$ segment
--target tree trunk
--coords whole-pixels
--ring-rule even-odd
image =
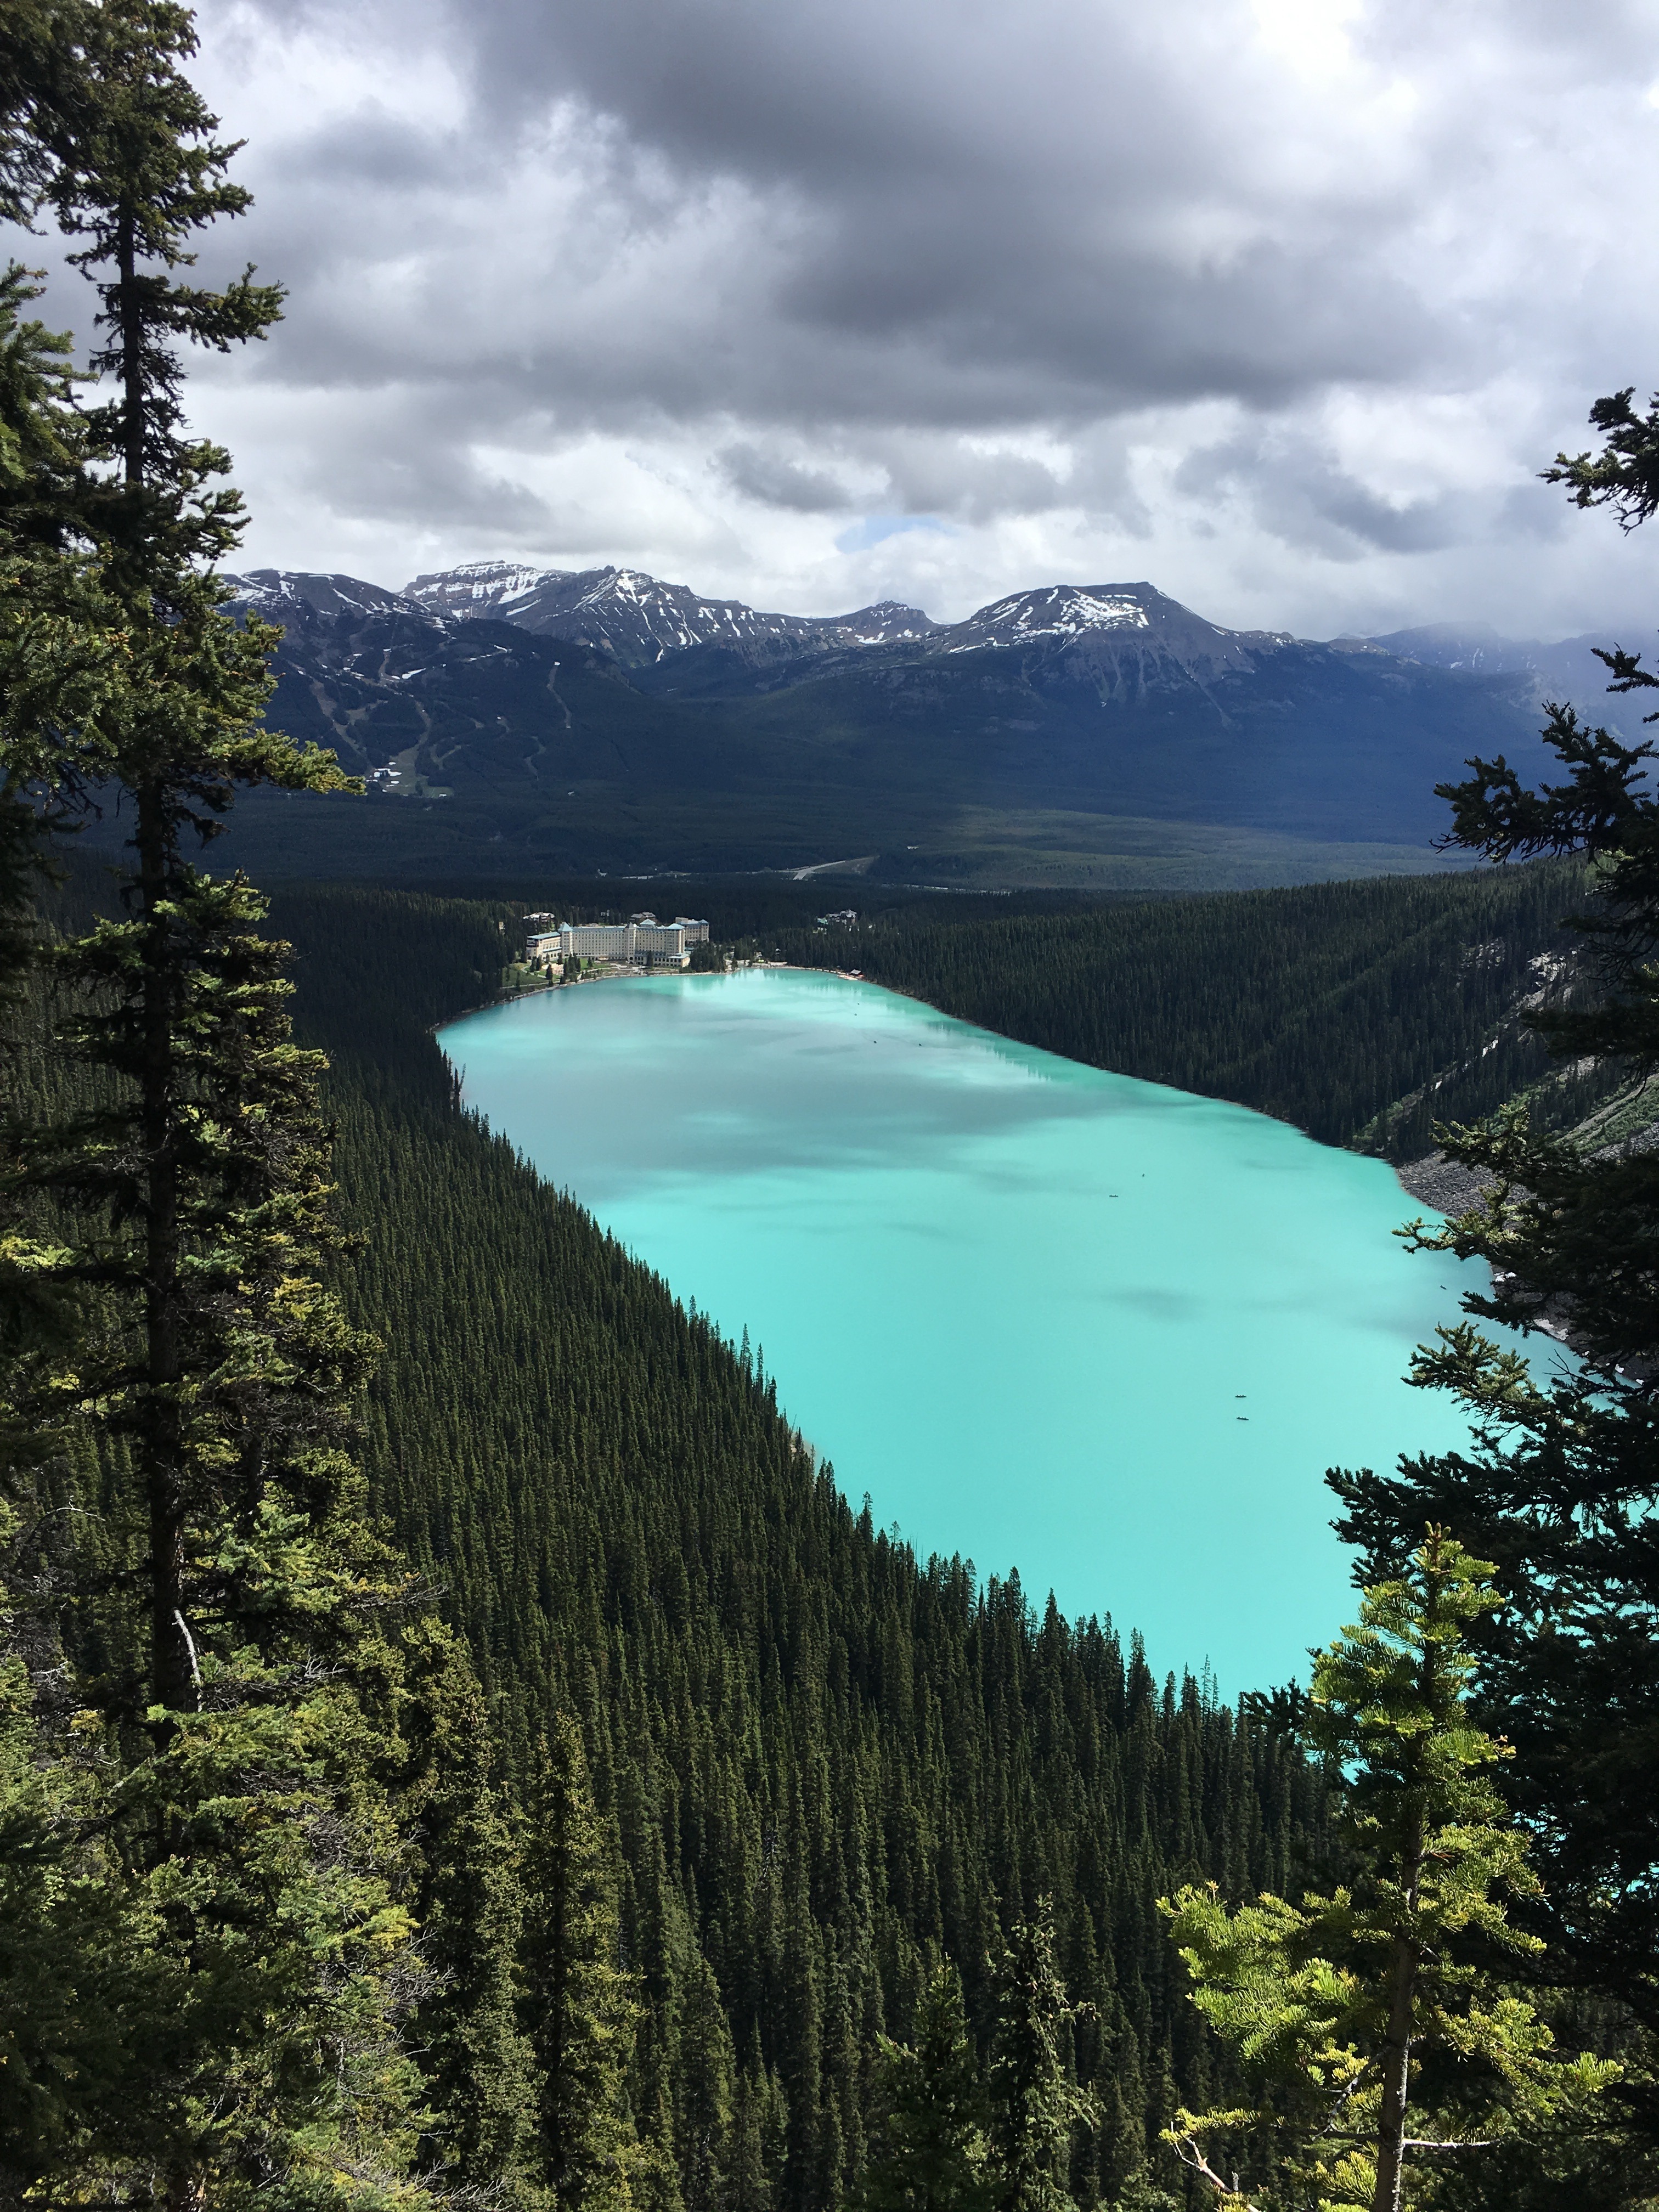
[[[179,1239],[172,1006],[166,948],[149,935],[144,947],[142,1023],[141,1110],[145,1184],[145,1367],[148,1389],[141,1439],[142,1466],[149,1510],[151,1581],[152,1698],[171,1710],[194,1710],[198,1703],[199,1676],[185,1613],[185,1535],[186,1516],[179,1383],[182,1371],[179,1302]],[[137,838],[142,918],[148,933],[165,933],[167,924],[158,911],[167,895],[167,828],[160,785],[149,780],[137,788]]]
[[[1395,1939],[1390,1962],[1389,2025],[1385,2046],[1373,2212],[1400,2212],[1402,2197],[1408,2097],[1413,2002],[1419,1960],[1417,1946],[1403,1933]],[[1410,1902],[1415,1905],[1415,1882],[1413,1879]]]
[[[182,1370],[179,1303],[179,1242],[172,996],[162,907],[168,894],[170,831],[160,781],[148,777],[136,786],[140,919],[144,928],[140,1094],[145,1224],[144,1315],[147,1396],[139,1448],[149,1512],[151,1589],[152,1701],[174,1711],[194,1710],[198,1704],[199,1674],[185,1608],[185,1521],[181,1412],[176,1392]],[[118,220],[116,257],[120,287],[118,326],[123,400],[123,480],[127,493],[137,499],[144,484],[146,404],[142,318],[137,283],[135,221],[125,210]]]
[[[1401,1843],[1400,1873],[1404,1898],[1404,1923],[1395,1935],[1389,1960],[1388,2029],[1383,2049],[1382,2105],[1379,2114],[1376,2173],[1372,2212],[1401,2212],[1403,2191],[1405,2139],[1407,2130],[1413,2002],[1422,1954],[1412,1928],[1418,1905],[1425,1846],[1425,1806],[1419,1793],[1409,1800]],[[1436,1691],[1436,1647],[1429,1643],[1423,1650],[1420,1688],[1425,1703],[1433,1706]]]
[[[119,327],[121,364],[119,378],[123,389],[123,475],[126,489],[136,492],[143,487],[145,472],[145,392],[143,387],[143,320],[136,280],[136,225],[131,213],[124,211],[118,219],[116,258],[120,287]]]

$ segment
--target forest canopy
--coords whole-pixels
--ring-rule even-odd
[[[194,21],[173,0],[13,0],[0,19],[0,214],[55,226],[95,304],[90,359],[39,323],[27,270],[0,282],[0,2205],[304,2208],[440,2203],[552,2212],[1058,2212],[1243,2200],[1210,2148],[1240,2135],[1286,2207],[1336,2203],[1302,2119],[1353,2112],[1340,2187],[1441,2209],[1654,2199],[1654,1155],[1583,1133],[1583,1110],[1652,1073],[1656,824],[1642,748],[1554,714],[1565,785],[1528,793],[1500,761],[1448,791],[1458,840],[1510,873],[1117,908],[799,931],[795,957],[864,971],[1078,1056],[1223,1092],[1395,1156],[1436,1141],[1478,1176],[1479,1201],[1424,1237],[1498,1264],[1474,1318],[1568,1332],[1580,1364],[1547,1389],[1470,1322],[1421,1362],[1480,1415],[1470,1453],[1335,1478],[1366,1593],[1312,1682],[1219,1702],[1207,1680],[1154,1677],[1131,1624],[1074,1620],[958,1558],[923,1559],[847,1501],[760,1370],[464,1110],[431,1027],[498,989],[506,915],[477,901],[359,887],[264,893],[213,854],[239,794],[340,788],[337,764],[266,726],[273,630],[229,611],[220,568],[244,527],[227,455],[188,425],[187,349],[258,343],[281,317],[279,286],[192,274],[203,235],[248,205],[192,76]],[[1607,401],[1608,455],[1560,465],[1577,496],[1645,515],[1655,427]],[[119,808],[112,869],[71,834]],[[1413,2138],[1413,2082],[1427,2110],[1480,2135]],[[1561,957],[1553,924],[1577,900],[1577,952]]]

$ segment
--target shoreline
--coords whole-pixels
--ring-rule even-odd
[[[1389,1167],[1405,1194],[1448,1217],[1469,1210],[1483,1194],[1480,1180],[1437,1151],[1406,1163],[1386,1162],[1381,1155],[1353,1155],[1375,1158]],[[948,1019],[962,1019],[915,989],[870,977],[861,970],[822,967],[781,960],[757,959],[722,971],[729,975],[757,969],[818,975],[830,975],[841,981],[864,983],[927,1007]],[[581,978],[576,985],[554,984],[501,994],[483,1005],[465,1008],[429,1026],[427,1033],[435,1038],[440,1030],[474,1014],[569,988],[648,978],[650,970],[616,963],[599,974]],[[1030,1043],[982,1024],[973,1024],[1012,1043]],[[1285,1121],[1313,1143],[1326,1143],[1294,1122]],[[1263,1112],[1236,1099],[1222,1099],[1222,1103],[1240,1106],[1245,1111]],[[1326,1145],[1326,1149],[1346,1152],[1348,1146]],[[1094,1062],[1076,1060],[1073,1065],[1093,1067]],[[1056,1058],[1070,1060],[1072,1055],[1054,1053]],[[1052,1047],[1033,1047],[1048,1052]],[[1102,1069],[1101,1073],[1127,1073]]]

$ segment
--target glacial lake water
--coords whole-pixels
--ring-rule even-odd
[[[1457,1263],[1405,1250],[1392,1231],[1417,1209],[1384,1164],[1327,1147],[1249,1110],[1093,1069],[1004,1040],[866,983],[775,969],[722,977],[657,976],[548,992],[465,1018],[440,1035],[471,1106],[733,1340],[746,1326],[791,1420],[833,1465],[843,1492],[927,1553],[960,1552],[985,1576],[1018,1570],[1028,1597],[1141,1630],[1155,1668],[1212,1664],[1224,1695],[1306,1674],[1306,1651],[1354,1614],[1347,1555],[1330,1531],[1329,1464],[1390,1466],[1401,1450],[1447,1449],[1468,1435],[1449,1402],[1402,1382],[1413,1346],[1458,1311]]]

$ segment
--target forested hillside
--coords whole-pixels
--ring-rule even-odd
[[[582,1905],[562,1940],[580,2034],[567,2100],[598,2070],[602,2142],[564,2195],[597,2208],[608,2159],[641,2204],[828,2212],[860,2186],[881,2100],[880,2036],[909,2037],[936,1952],[959,1966],[981,2053],[994,2034],[1003,1936],[1052,1897],[1060,1966],[1081,2012],[1066,2033],[1066,2069],[1099,2103],[1072,2131],[1071,2187],[1080,2206],[1143,2201],[1146,2185],[1184,2191],[1157,2136],[1174,2109],[1232,2097],[1237,2076],[1194,2008],[1155,1904],[1188,1880],[1215,1880],[1226,1897],[1297,1889],[1332,1853],[1324,1785],[1266,1703],[1220,1710],[1194,1681],[1158,1683],[1111,1623],[1066,1624],[1009,1577],[979,1585],[961,1561],[919,1562],[854,1510],[802,1449],[769,1382],[461,1109],[431,1026],[492,994],[510,924],[499,903],[326,886],[284,893],[274,921],[295,944],[300,1032],[329,1049],[341,1212],[365,1244],[340,1275],[352,1315],[382,1346],[365,1397],[365,1468],[374,1504],[473,1654],[489,1701],[469,1721],[464,1676],[428,1797],[413,1893],[437,1958],[459,1960],[459,1980],[425,2001],[431,2157],[460,2180],[507,2172],[509,2202],[536,2202],[482,2123],[513,2103],[512,1989],[537,1987],[550,1890],[538,1865],[551,1802],[544,1740],[556,1747]],[[1084,945],[1138,926],[1144,1004],[1179,1019],[1206,959],[1214,967],[1204,1088],[1230,1077],[1223,1008],[1253,988],[1270,1011],[1291,1004],[1308,977],[1388,979],[1383,915],[1337,900],[1304,908],[1297,963],[1269,961],[1253,899],[945,923],[922,912],[859,936],[859,945]],[[1546,927],[1571,881],[1537,871],[1506,906],[1488,878],[1369,889],[1424,895],[1414,962],[1507,927]],[[1346,1040],[1355,1098],[1376,1097],[1396,1079],[1389,1030],[1344,1030],[1340,994],[1323,1009],[1324,1036]],[[59,926],[82,926],[94,866],[54,903]],[[1433,1000],[1442,1050],[1462,1003],[1452,988]],[[727,926],[778,915],[737,892]],[[1001,980],[1046,974],[1031,958]]]
[[[1021,592],[948,629],[900,624],[794,625],[813,640],[802,658],[690,639],[702,623],[657,609],[678,644],[638,628],[652,580],[628,576],[622,607],[585,602],[576,634],[541,632],[530,607],[474,601],[465,580],[436,579],[430,605],[351,578],[268,572],[237,581],[240,607],[282,627],[270,726],[331,750],[369,789],[314,800],[251,793],[233,835],[257,878],[516,873],[523,870],[756,869],[872,858],[905,881],[1183,890],[1425,867],[1440,819],[1432,788],[1476,747],[1535,757],[1532,675],[1438,666],[1355,642],[1330,645],[1220,629],[1146,584]],[[623,610],[631,647],[610,622]]]
[[[1562,922],[1584,905],[1585,878],[1573,865],[1546,861],[1522,867],[1158,900],[1089,900],[1077,892],[939,893],[855,880],[835,887],[775,877],[676,878],[657,885],[560,877],[447,887],[453,914],[493,935],[501,955],[520,948],[525,910],[546,906],[574,921],[623,918],[641,897],[708,918],[714,940],[744,957],[786,958],[803,965],[851,969],[982,1026],[1085,1062],[1242,1103],[1291,1121],[1327,1143],[1355,1145],[1403,1163],[1430,1151],[1435,1121],[1469,1120],[1525,1091],[1543,1125],[1570,1127],[1607,1095],[1619,1073],[1554,1066],[1527,1018],[1571,990],[1581,940]],[[453,988],[487,996],[490,978],[483,964]],[[818,919],[824,904],[857,902],[853,921]]]
[[[1242,824],[1327,833],[1416,770],[1383,738],[1403,706],[1419,769],[1518,693],[1420,666],[1373,687],[1364,658],[1235,639],[1182,718],[1140,586],[1089,617],[1127,642],[1073,656],[1077,594],[1000,602],[954,673],[752,696],[723,719],[634,696],[629,723],[710,739],[674,763],[687,811],[626,819],[658,775],[619,747],[613,699],[570,698],[522,632],[478,629],[441,676],[382,655],[382,798],[265,721],[279,638],[222,580],[245,521],[223,450],[191,431],[183,349],[236,350],[281,321],[283,286],[195,264],[251,200],[192,75],[197,28],[176,0],[28,0],[0,14],[0,219],[58,234],[94,292],[89,350],[35,319],[43,277],[0,270],[0,2207],[209,2212],[1181,2212],[1202,2202],[1542,2211],[1653,2202],[1654,1218],[1658,1158],[1537,1139],[1520,1115],[1446,1141],[1491,1197],[1426,1242],[1492,1262],[1492,1319],[1567,1313],[1583,1364],[1541,1395],[1515,1357],[1459,1328],[1416,1368],[1474,1411],[1475,1455],[1332,1476],[1368,1566],[1361,1619],[1292,1686],[1220,1705],[1208,1679],[1153,1680],[1131,1623],[1061,1620],[1006,1563],[918,1559],[842,1496],[760,1370],[465,1111],[432,1027],[496,991],[520,916],[488,902],[381,890],[291,890],[278,914],[213,835],[251,797],[285,834],[442,807],[469,775],[484,843],[568,825],[583,755],[633,850],[733,852],[732,800],[788,842],[857,818],[886,773],[887,843],[939,794],[927,750],[1014,812],[1051,776],[1116,805],[1135,758],[1171,773],[1142,799],[1169,819],[1195,790]],[[1500,763],[1453,793],[1456,842],[1491,860],[1583,853],[1601,870],[1600,1006],[1545,941],[1559,879],[1131,914],[894,908],[862,961],[1004,1026],[1393,1145],[1436,1097],[1477,1103],[1531,1065],[1502,1056],[1540,991],[1554,1047],[1609,1070],[1652,1068],[1658,823],[1644,760],[1559,708],[1547,736],[1574,782],[1535,799]],[[1618,449],[1556,471],[1639,520],[1655,510],[1659,410],[1643,425],[1625,394],[1596,403]],[[369,706],[350,651],[300,694],[331,732]],[[779,900],[752,884],[728,898],[724,928],[776,929]],[[65,841],[95,823],[123,842],[113,872]],[[1254,1601],[1194,1549],[1209,1602]],[[503,713],[476,715],[475,645]],[[1521,1826],[1494,1785],[1512,1747]],[[800,957],[862,951],[826,931]],[[1620,653],[1623,689],[1659,684]]]
[[[496,917],[477,904],[328,889],[285,895],[276,920],[299,947],[301,1026],[331,1050],[343,1206],[368,1243],[352,1275],[352,1307],[386,1347],[368,1399],[370,1481],[412,1558],[441,1587],[500,1704],[503,1760],[521,1778],[534,1735],[561,1709],[580,1716],[599,1799],[620,1850],[623,1955],[643,1973],[647,2007],[634,2069],[633,2111],[672,2154],[686,2201],[827,2207],[860,2171],[878,2032],[907,2031],[930,1943],[959,1963],[979,2032],[987,2032],[995,1934],[1051,1893],[1068,1984],[1097,2010],[1077,2031],[1076,2072],[1103,2095],[1102,2124],[1078,2130],[1073,2179],[1081,2203],[1101,2202],[1139,2166],[1177,2089],[1190,2100],[1212,2064],[1153,1905],[1185,1873],[1201,1870],[1229,1891],[1291,1881],[1297,1850],[1322,1838],[1322,1789],[1296,1753],[1261,1720],[1213,1706],[1193,1681],[1158,1685],[1110,1623],[1066,1624],[1008,1578],[979,1588],[960,1561],[920,1562],[854,1511],[802,1450],[766,1379],[459,1108],[428,1024],[488,994],[501,956]],[[729,2114],[714,2182],[697,2182],[694,2113],[710,2095]]]
[[[1470,1120],[1543,1080],[1551,1065],[1542,1042],[1525,1028],[1525,1010],[1560,995],[1576,943],[1558,924],[1583,901],[1583,877],[1569,864],[1545,863],[1507,872],[1344,883],[953,922],[933,912],[880,914],[857,926],[773,932],[756,943],[801,964],[847,968],[1009,1036],[1097,1066],[1240,1103],[1290,1121],[1328,1144],[1355,1144],[1402,1162],[1430,1151],[1435,1121]],[[1554,1127],[1579,1120],[1616,1079],[1607,1072],[1552,1077],[1537,1103],[1540,1119]]]

